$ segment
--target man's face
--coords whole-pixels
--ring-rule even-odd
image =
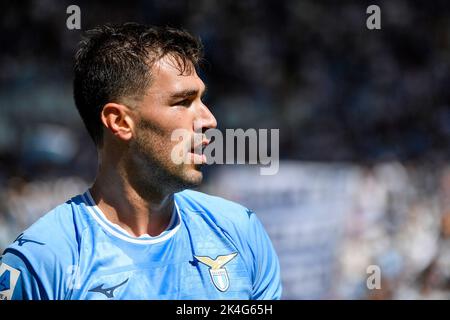
[[[175,189],[194,186],[198,185],[202,180],[202,174],[198,165],[184,162],[177,165],[172,159],[172,150],[180,141],[172,141],[172,133],[177,129],[184,129],[190,139],[185,139],[186,151],[181,157],[197,161],[203,157],[193,152],[195,145],[191,144],[194,139],[194,134],[200,135],[209,128],[215,128],[217,124],[215,118],[201,99],[205,91],[205,86],[203,82],[198,76],[193,66],[182,75],[173,58],[166,57],[155,63],[152,70],[153,76],[153,81],[142,101],[132,114],[135,125],[133,138],[130,143],[131,170],[142,179],[146,180],[151,179],[157,181],[141,181],[141,183],[159,184],[161,188]],[[203,144],[207,143],[204,138]]]

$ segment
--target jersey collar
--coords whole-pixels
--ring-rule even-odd
[[[147,234],[139,237],[132,236],[128,232],[118,225],[113,223],[106,218],[106,216],[96,204],[91,195],[90,191],[88,190],[83,194],[81,196],[83,201],[89,213],[103,229],[112,235],[125,241],[140,244],[154,244],[162,242],[172,237],[178,230],[181,224],[181,217],[179,208],[175,200],[174,201],[175,206],[167,229],[157,236],[153,237]]]

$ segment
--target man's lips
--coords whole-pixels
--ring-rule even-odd
[[[197,164],[205,164],[207,161],[206,156],[203,154],[197,154],[192,152],[188,152],[188,156],[190,160],[190,163]]]
[[[188,157],[190,158],[191,162],[191,163],[198,164],[203,164],[207,161],[206,157],[203,153],[204,148],[210,143],[210,140],[209,140],[205,138],[200,142],[202,143],[198,144],[191,149],[188,153]]]
[[[198,154],[202,154],[203,153],[203,149],[210,143],[210,140],[203,138],[201,142],[193,147],[190,151],[192,153]]]

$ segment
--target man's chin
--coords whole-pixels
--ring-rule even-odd
[[[203,174],[200,169],[201,169],[201,166],[199,165],[195,165],[195,167],[191,169],[186,173],[185,178],[185,179],[187,183],[191,187],[195,187],[201,184],[203,180]]]
[[[191,188],[199,186],[203,180],[203,174],[200,169],[201,169],[201,165],[193,165],[186,168],[185,167],[182,173],[178,175],[179,179],[180,187],[184,189],[189,188]]]

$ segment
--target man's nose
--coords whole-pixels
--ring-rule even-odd
[[[197,122],[198,122],[198,126],[201,127],[202,132],[204,132],[208,129],[215,128],[217,127],[217,123],[216,119],[207,106],[202,103],[200,109],[200,115]]]

